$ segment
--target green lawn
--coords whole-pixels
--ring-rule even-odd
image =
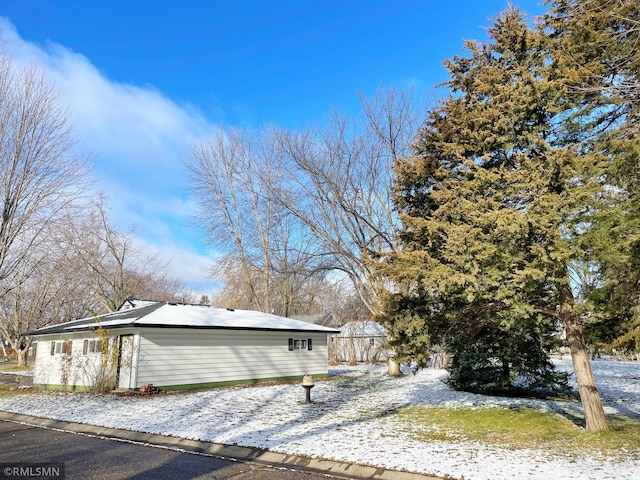
[[[449,408],[416,406],[405,409],[398,414],[405,424],[408,432],[412,437],[426,442],[436,440],[470,440],[505,448],[522,449],[540,449],[556,453],[568,454],[587,453],[594,455],[613,456],[631,456],[640,457],[640,418],[608,417],[610,430],[603,432],[587,432],[577,424],[576,419],[570,419],[558,414],[546,413],[530,408],[509,409],[496,407],[466,408]]]

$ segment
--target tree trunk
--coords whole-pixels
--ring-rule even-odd
[[[386,373],[390,376],[395,377],[403,376],[400,369],[400,365],[396,359],[396,354],[395,350],[391,350],[388,355],[387,364],[388,369]]]
[[[26,366],[27,364],[26,359],[27,361],[27,350],[20,349],[16,349],[17,360],[17,364],[20,366]]]
[[[397,360],[398,353],[395,347],[390,347],[387,351],[387,375],[393,377],[399,377],[403,375],[400,369],[400,364]],[[388,342],[394,341],[392,336],[387,330],[387,338]]]
[[[511,386],[511,377],[510,366],[509,362],[505,359],[503,359],[502,363],[501,376],[500,381],[502,382],[502,386],[507,387]]]
[[[593,431],[608,430],[608,425],[600,397],[596,385],[589,358],[581,322],[573,307],[573,296],[568,285],[563,296],[564,304],[560,312],[560,318],[565,328],[568,345],[570,350],[580,397],[584,411],[587,431]]]

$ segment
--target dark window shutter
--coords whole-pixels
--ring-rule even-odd
[[[87,355],[88,352],[89,340],[86,340],[86,338],[83,342],[83,355]]]
[[[56,342],[51,342],[51,349],[50,354],[53,355],[55,354]]]
[[[288,341],[288,349],[289,351],[293,351],[294,347],[294,340],[293,338],[289,338]]]
[[[310,337],[307,342],[308,349],[309,351],[312,350],[312,340]]]

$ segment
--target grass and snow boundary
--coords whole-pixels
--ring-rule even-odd
[[[399,378],[386,378],[384,366],[339,367],[330,369],[330,375],[340,377],[317,383],[312,392],[313,404],[304,404],[304,390],[297,384],[218,389],[198,392],[176,393],[151,397],[119,397],[111,395],[59,393],[53,392],[0,397],[0,409],[8,411],[56,419],[244,446],[264,448],[275,451],[452,477],[470,479],[522,478],[605,479],[635,479],[640,468],[640,452],[632,451],[614,458],[603,458],[582,452],[569,455],[534,449],[515,449],[465,440],[418,440],[406,418],[395,413],[412,406],[461,407],[480,406],[529,407],[573,417],[582,415],[579,401],[553,401],[492,397],[454,391],[445,384],[446,371],[427,369]],[[607,413],[640,418],[640,364],[609,361],[594,361],[594,372]],[[570,361],[566,359],[559,362],[561,368],[571,370]]]

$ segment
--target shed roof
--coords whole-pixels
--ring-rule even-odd
[[[126,328],[192,328],[279,331],[304,332],[339,333],[335,329],[256,311],[226,309],[200,305],[188,305],[163,302],[141,302],[136,307],[102,315],[90,317],[38,329],[22,334],[31,336],[53,334],[68,334],[76,332],[87,331],[102,327],[107,329]]]

